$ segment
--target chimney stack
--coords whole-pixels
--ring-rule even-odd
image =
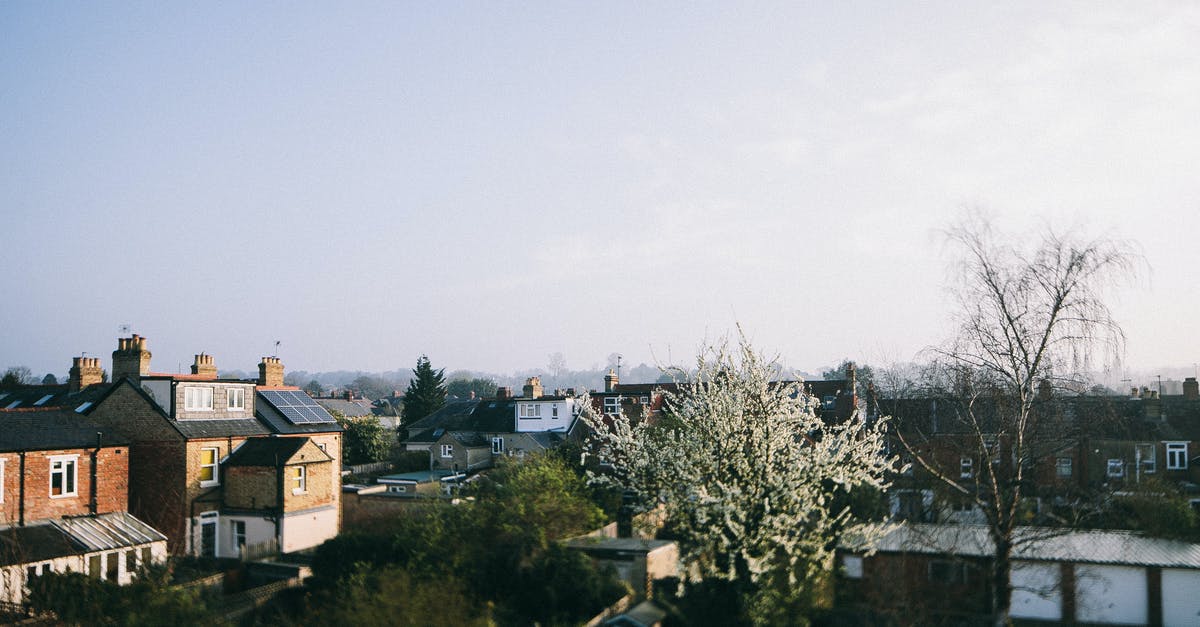
[[[140,382],[141,376],[149,373],[151,354],[146,348],[146,338],[134,334],[128,338],[118,338],[118,349],[112,353],[113,366],[111,379],[115,382],[124,377],[128,377],[135,383]]]
[[[258,385],[265,387],[278,387],[284,385],[284,367],[278,357],[263,357],[261,362],[258,367],[259,371]]]
[[[523,388],[523,397],[534,399],[540,398],[543,394],[543,388],[540,382],[540,377],[535,376],[527,379],[527,380]]]
[[[69,373],[69,380],[68,393],[77,392],[91,385],[102,382],[103,376],[99,358],[91,357],[75,357]]]
[[[191,367],[191,373],[194,375],[199,375],[215,379],[217,376],[217,370],[215,366],[214,358],[210,355],[203,353],[194,356],[194,363]]]
[[[1049,401],[1052,397],[1053,390],[1052,385],[1048,379],[1042,379],[1040,383],[1039,383],[1037,396],[1038,400],[1045,401]]]
[[[512,388],[505,386],[501,386],[496,388],[496,398],[499,400],[506,400],[512,398]]]
[[[1186,377],[1182,385],[1184,398],[1188,400],[1196,400],[1200,399],[1200,384],[1198,382],[1196,377]]]
[[[605,385],[605,393],[612,393],[616,391],[616,388],[619,383],[619,380],[618,376],[612,368],[604,377]]]

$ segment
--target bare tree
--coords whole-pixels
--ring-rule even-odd
[[[994,546],[990,576],[992,622],[998,626],[1009,623],[1013,548],[1029,534],[1013,534],[1024,513],[1031,468],[1056,443],[1070,436],[1075,422],[1051,402],[1056,392],[1086,390],[1086,379],[1097,358],[1115,361],[1123,350],[1124,336],[1105,301],[1110,289],[1137,274],[1139,258],[1127,243],[1108,239],[1089,239],[1047,230],[1039,237],[1020,240],[1005,239],[985,218],[971,216],[948,231],[948,240],[961,256],[955,268],[954,293],[958,302],[956,335],[948,344],[931,350],[936,357],[924,380],[927,395],[942,399],[936,419],[904,425],[897,432],[913,462],[959,501],[972,504],[987,526]]]

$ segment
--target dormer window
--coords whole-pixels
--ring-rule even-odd
[[[227,390],[227,407],[231,410],[245,410],[245,390],[241,388],[231,388]]]
[[[209,387],[186,387],[184,391],[184,401],[185,409],[189,411],[213,411],[213,388]]]
[[[519,418],[526,419],[533,419],[540,418],[540,405],[533,403],[524,403],[519,405]]]
[[[620,397],[606,397],[604,400],[604,413],[610,415],[616,415],[620,413]]]

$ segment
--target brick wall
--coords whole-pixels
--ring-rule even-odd
[[[175,383],[173,388],[175,416],[178,420],[196,419],[243,419],[254,420],[255,387],[251,384],[179,381]],[[187,411],[185,403],[185,390],[190,387],[212,388],[213,404],[213,409],[202,411]],[[235,389],[243,390],[244,409],[229,409],[228,404],[229,391]]]
[[[92,449],[63,449],[46,451],[30,451],[25,454],[24,497],[24,518],[26,522],[42,519],[90,514],[92,479]],[[97,514],[126,510],[128,503],[129,451],[127,447],[109,447],[100,450],[96,458]],[[5,460],[4,481],[4,502],[0,507],[0,523],[12,523],[19,520],[20,512],[21,487],[20,454],[7,453],[0,456]],[[57,456],[74,463],[74,494],[51,496],[51,459]]]
[[[226,469],[225,476],[224,501],[226,506],[233,508],[255,509],[272,508],[277,507],[276,470],[270,467],[231,467]]]

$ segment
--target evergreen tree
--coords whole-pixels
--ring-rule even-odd
[[[444,370],[434,370],[427,356],[423,355],[418,359],[416,367],[412,371],[414,376],[407,387],[404,397],[403,426],[406,426],[428,415],[441,408],[445,403],[447,395],[447,389],[444,380]]]

